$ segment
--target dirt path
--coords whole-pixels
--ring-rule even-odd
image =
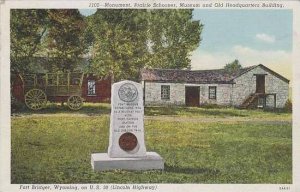
[[[270,118],[258,118],[238,117],[189,117],[167,116],[163,116],[163,118],[160,116],[147,116],[146,115],[145,120],[153,120],[164,121],[183,122],[228,122],[257,122],[276,123],[274,124],[280,123],[280,124],[284,123],[284,124],[288,123],[292,123],[292,120],[290,119]]]
[[[200,122],[198,123],[204,122],[202,123],[209,122],[207,123],[216,122],[229,122],[227,123],[233,122],[231,123],[238,122],[255,122],[273,124],[289,124],[293,123],[291,118],[273,117],[267,117],[261,118],[255,117],[251,118],[247,117],[217,117],[213,116],[209,117],[205,116],[206,117],[196,116],[172,116],[164,115],[162,116],[145,116],[145,121],[152,120],[156,121],[177,122],[190,122],[195,123]],[[92,114],[72,113],[74,114],[66,113],[57,113],[55,114],[21,114],[13,115],[12,118],[21,118],[42,117],[85,117],[106,116],[110,116],[107,114],[101,114],[103,115],[96,114]]]

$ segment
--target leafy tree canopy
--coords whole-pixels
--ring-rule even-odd
[[[33,56],[38,50],[40,47],[40,43],[43,36],[45,35],[48,23],[47,14],[46,10],[22,9],[11,9],[11,21],[10,25],[11,25],[10,31],[11,37],[11,71],[16,72],[27,72],[32,70],[32,66],[29,65]]]
[[[72,9],[60,10],[56,9],[51,10],[43,9],[16,9],[11,11],[11,71],[16,72],[21,72],[26,73],[35,72],[35,66],[31,64],[36,62],[38,57],[47,58],[46,66],[42,66],[50,71],[70,71],[74,70],[82,55],[84,54],[87,46],[84,40],[85,23],[83,17],[78,10]]]
[[[190,53],[199,46],[200,40],[200,36],[203,26],[199,21],[192,21],[192,10],[98,10],[95,14],[88,19],[89,26],[89,30],[94,36],[94,41],[92,45],[92,63],[90,70],[104,75],[108,71],[112,72],[117,80],[124,79],[128,79],[137,80],[138,78],[140,69],[144,67],[155,68],[167,68],[180,69],[189,67],[190,63]]]
[[[48,33],[44,43],[51,63],[52,71],[73,71],[79,63],[81,61],[81,57],[86,51],[87,46],[84,40],[84,33],[86,25],[83,17],[78,10],[74,9],[56,10],[48,10],[49,26]]]
[[[225,65],[224,68],[228,73],[234,73],[239,71],[242,67],[242,66],[239,61],[240,60],[235,59],[234,61]]]
[[[142,68],[148,59],[147,50],[148,46],[147,45],[147,10],[98,10],[89,20],[89,30],[94,36],[92,44],[92,64],[90,70],[104,76],[109,72],[113,72],[116,79],[126,78],[127,79],[132,79],[133,75],[136,79],[140,68]]]
[[[149,29],[150,36],[149,38],[151,46],[151,56],[152,58],[147,65],[154,67],[165,68],[180,69],[190,67],[190,61],[189,57],[191,52],[196,49],[199,45],[201,40],[200,36],[203,26],[199,21],[192,21],[192,10],[183,10],[153,10],[149,12],[150,16],[150,31]]]
[[[102,76],[112,72],[116,80],[127,79],[138,80],[140,69],[145,67],[152,68],[166,68],[181,69],[190,67],[190,53],[197,48],[201,40],[200,36],[203,26],[200,22],[192,20],[192,10],[183,9],[175,10],[156,10],[136,9],[132,10],[128,9],[122,10],[104,9],[100,9],[94,14],[88,17],[83,17],[78,10],[73,9],[41,10],[30,10],[12,10],[11,15],[11,52],[12,70],[24,72],[33,71],[29,66],[32,58],[39,56],[47,58],[47,67],[49,71],[72,71],[76,69],[77,64],[82,63],[82,58],[88,54],[90,57],[90,63],[86,68],[86,72],[91,72]]]

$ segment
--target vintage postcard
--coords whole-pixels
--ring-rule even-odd
[[[61,191],[185,191],[230,192],[234,191],[291,192],[300,192],[299,180],[300,138],[300,69],[299,64],[300,42],[300,2],[294,1],[154,1],[54,0],[1,0],[0,4],[1,42],[0,95],[1,121],[0,192]]]

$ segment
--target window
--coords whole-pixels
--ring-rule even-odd
[[[168,85],[162,85],[161,88],[161,99],[164,100],[169,100],[170,98],[170,86]]]
[[[47,76],[47,80],[48,86],[57,86],[57,74],[52,73],[48,73]]]
[[[216,86],[209,86],[209,99],[216,99]]]
[[[88,80],[88,95],[96,95],[96,91],[95,80]]]

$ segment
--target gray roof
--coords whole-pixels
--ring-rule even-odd
[[[284,81],[288,82],[290,81],[277,73],[266,67],[261,64],[243,68],[233,73],[229,73],[229,72],[223,69],[207,70],[190,70],[168,69],[141,69],[140,79],[143,81],[167,82],[177,82],[194,83],[209,84],[207,83],[226,84],[230,84],[234,83],[234,79],[247,72],[259,66],[263,68]]]

